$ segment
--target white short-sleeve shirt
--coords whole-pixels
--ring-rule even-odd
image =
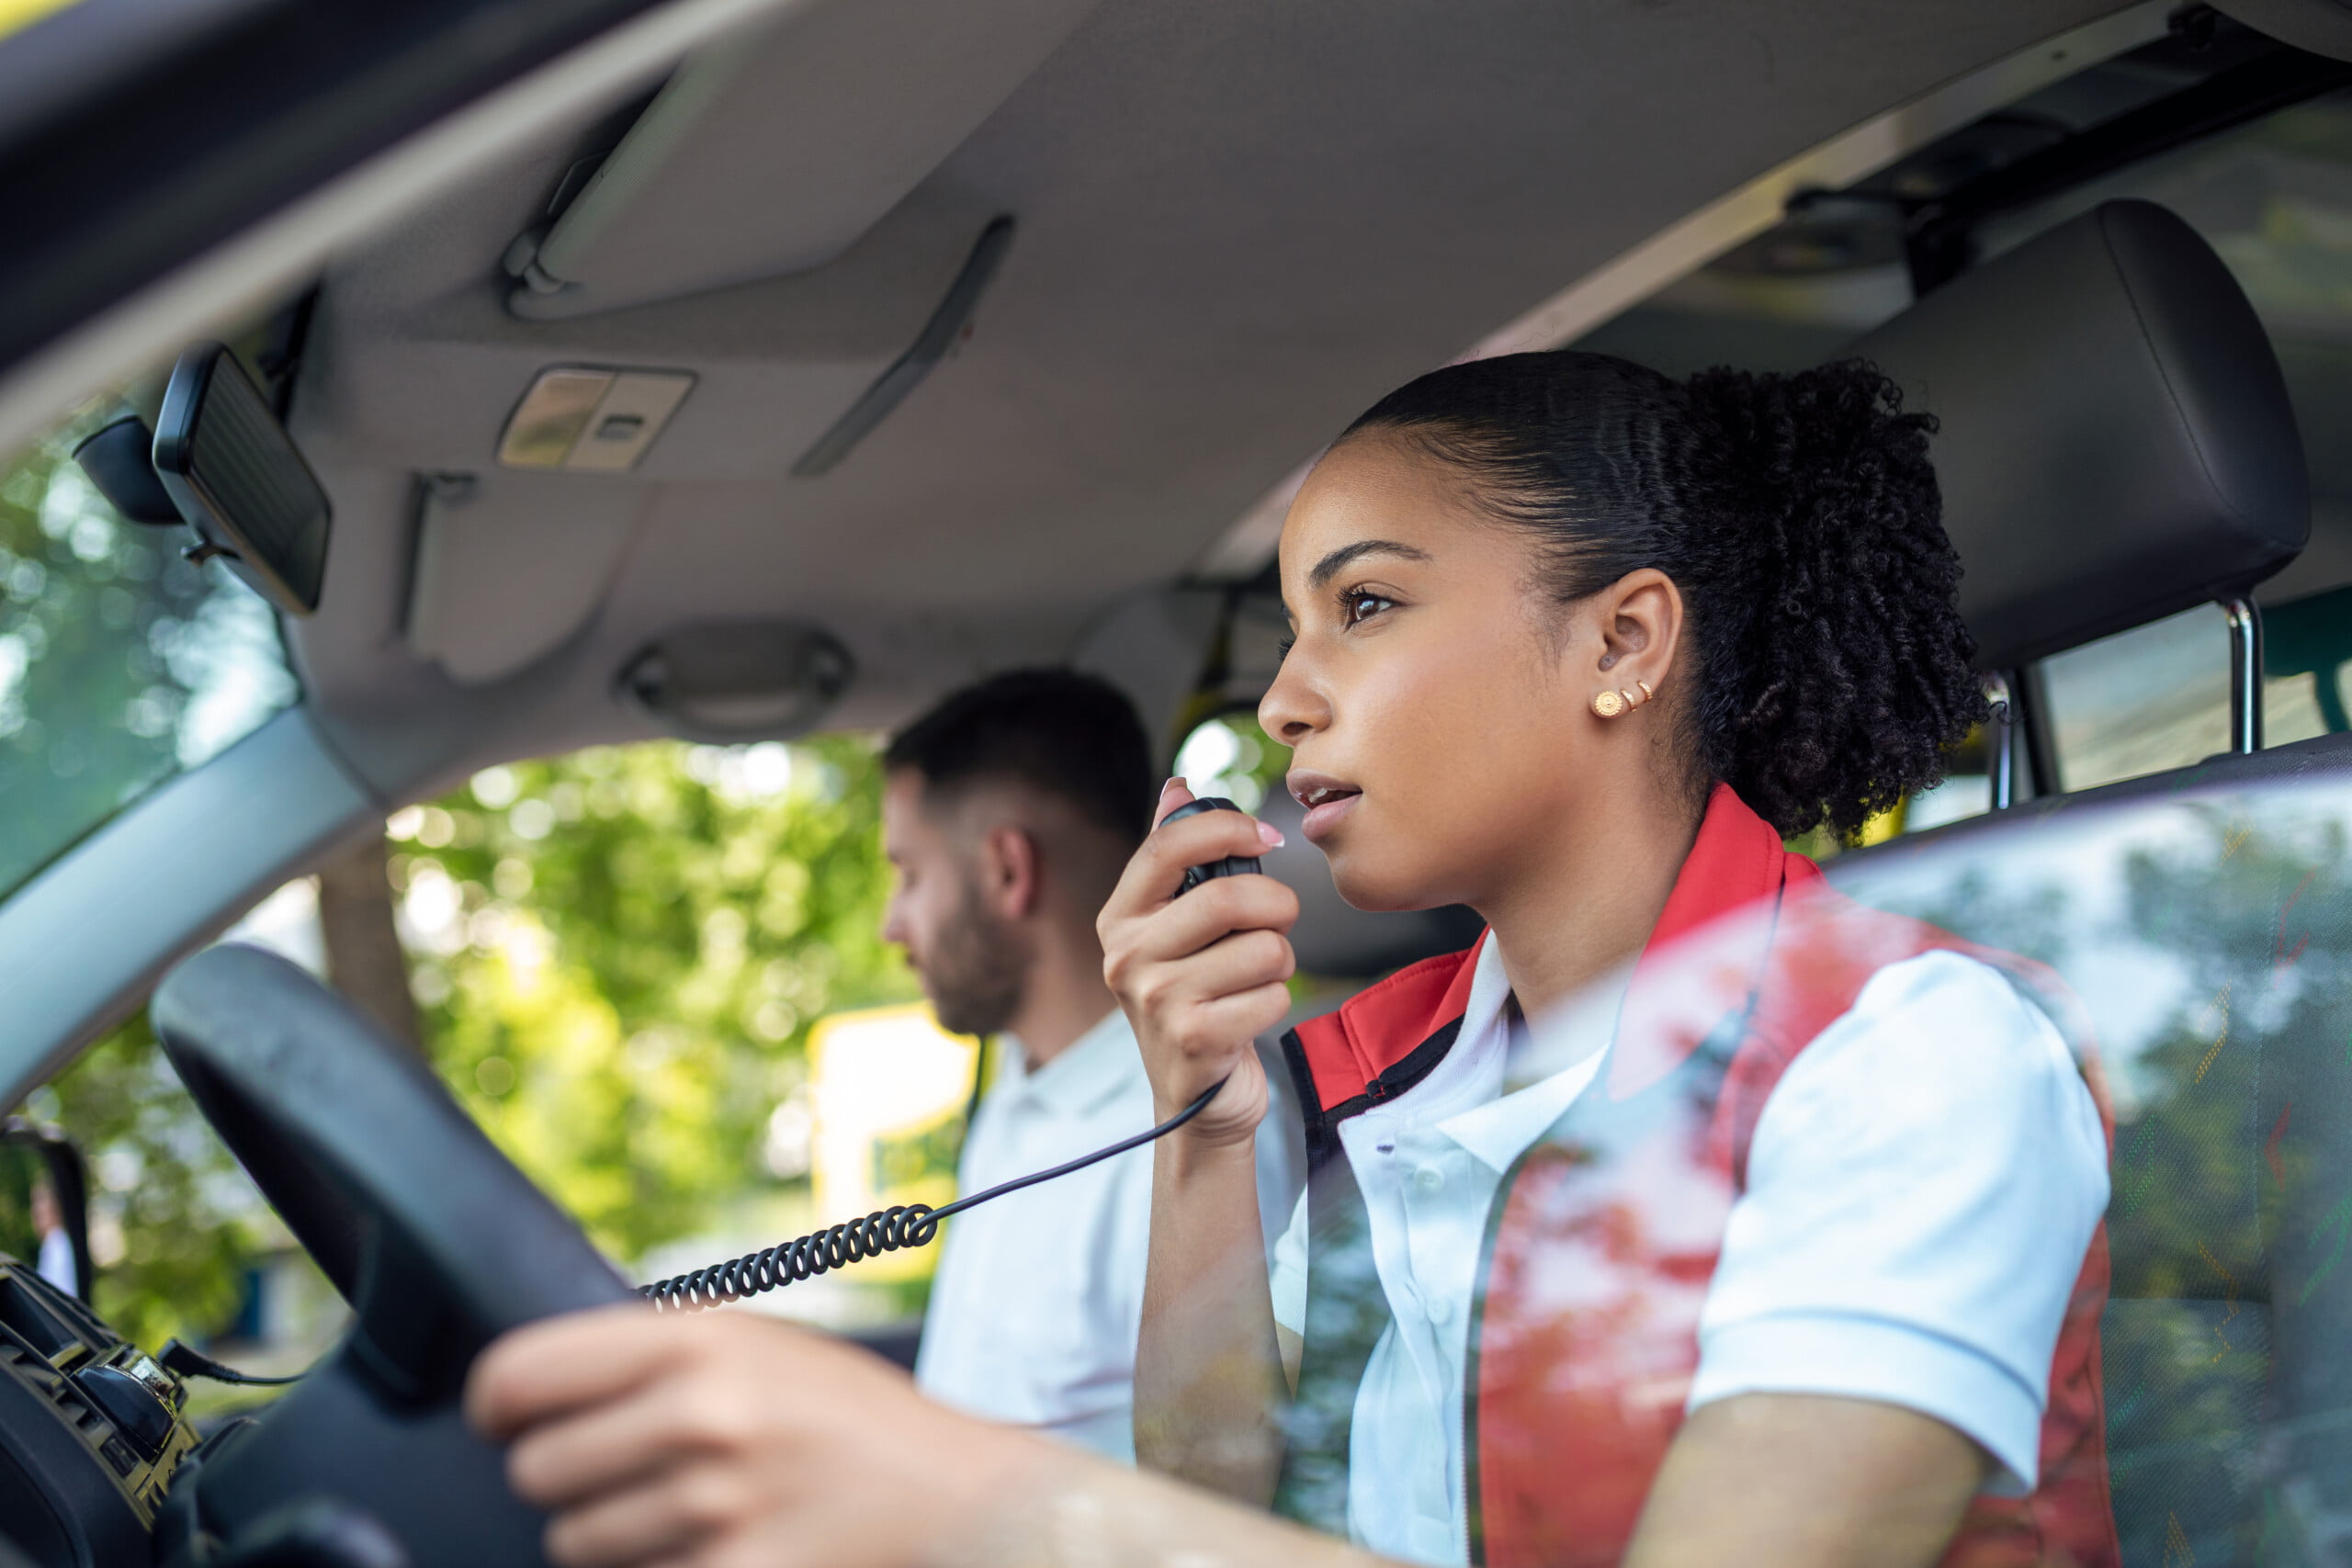
[[[992,1201],[946,1222],[914,1374],[925,1393],[970,1414],[1048,1433],[1124,1461],[1133,1461],[1133,1377],[1148,1253],[1152,1155],[1147,1146]],[[1042,1067],[1030,1071],[1016,1039],[1002,1038],[1002,1065],[979,1106],[960,1156],[959,1190],[967,1194],[1080,1156],[1150,1127],[1154,1105],[1137,1044],[1125,1016],[1116,1010]],[[1270,1224],[1289,1211],[1300,1180],[1276,1119],[1295,1112],[1274,1110],[1258,1141],[1259,1197]]]
[[[2045,1015],[1986,964],[1941,951],[1887,966],[1784,1073],[1763,1110],[1700,1321],[1700,1360],[1689,1408],[1748,1392],[1823,1393],[1881,1401],[1924,1412],[1967,1434],[1998,1461],[1991,1490],[2028,1491],[2035,1480],[2048,1378],[2066,1304],[2109,1190],[2101,1118],[2065,1043]],[[1356,1543],[1385,1555],[1444,1565],[1466,1561],[1462,1402],[1469,1309],[1485,1225],[1503,1173],[1597,1077],[1603,1052],[1506,1096],[1509,986],[1492,941],[1481,952],[1456,1046],[1418,1086],[1340,1123],[1340,1140],[1366,1201],[1374,1261],[1394,1320],[1374,1348],[1353,1406],[1349,1527]],[[1298,1333],[1306,1314],[1305,1196],[1273,1254],[1276,1321]],[[1568,1017],[1538,1029],[1593,1031],[1595,1020]]]

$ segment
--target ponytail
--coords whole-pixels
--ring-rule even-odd
[[[1564,352],[1510,355],[1445,367],[1391,393],[1347,432],[1389,432],[1464,471],[1487,511],[1534,535],[1546,593],[1567,605],[1645,566],[1664,571],[1684,593],[1690,644],[1683,712],[1696,786],[1723,781],[1786,837],[1825,823],[1842,833],[1943,776],[1946,752],[1986,711],[1954,598],[1961,567],[1941,525],[1939,498],[1927,448],[1931,416],[1902,412],[1900,389],[1871,366],[1853,360],[1783,376],[1713,368],[1680,383],[1612,356]]]

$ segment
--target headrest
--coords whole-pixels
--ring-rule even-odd
[[[1986,670],[2016,666],[2211,599],[2244,592],[2290,561],[2307,540],[2310,510],[2304,457],[2283,378],[2266,333],[2242,290],[2206,242],[2169,210],[2143,201],[2113,201],[2051,231],[1934,292],[1846,351],[1874,362],[1905,389],[1907,407],[1935,412],[1942,425],[1932,445],[1947,528],[1964,566],[1959,603]]]

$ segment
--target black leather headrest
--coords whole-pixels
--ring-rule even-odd
[[[2278,361],[2250,303],[2211,247],[2177,216],[2147,201],[2114,201],[2058,227],[1929,295],[1847,351],[1876,363],[1905,389],[1907,406],[1937,413],[1942,428],[1932,444],[1948,530],[1965,567],[1959,599],[1984,669],[2011,667],[2251,586],[2290,562],[2307,539],[2310,504],[2303,452]]]

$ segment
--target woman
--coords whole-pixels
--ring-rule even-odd
[[[1135,1025],[1164,1114],[1224,1084],[1202,1115],[1157,1145],[1151,1272],[1136,1398],[1144,1461],[1321,1528],[1314,1537],[931,1411],[832,1349],[758,1325],[601,1317],[526,1330],[485,1356],[471,1398],[525,1493],[560,1510],[549,1540],[560,1562],[1161,1561],[1176,1551],[1288,1564],[1363,1549],[1417,1561],[1808,1563],[2111,1562],[2095,1384],[2106,1151],[2100,1113],[2025,967],[1831,898],[1780,840],[1823,822],[1843,830],[1939,776],[1944,750],[1982,716],[1919,419],[1866,367],[1672,381],[1615,359],[1560,353],[1449,367],[1383,400],[1318,463],[1284,525],[1280,570],[1296,640],[1261,710],[1343,895],[1366,908],[1469,903],[1489,924],[1476,949],[1396,976],[1292,1043],[1317,1175],[1268,1287],[1250,1151],[1267,1090],[1250,1042],[1287,1010],[1295,898],[1271,878],[1227,877],[1176,897],[1184,866],[1257,850],[1270,829],[1210,812],[1155,830],[1102,915],[1108,974]]]
[[[1939,1543],[1983,1483],[2022,1498],[1976,1508],[1970,1538],[2036,1537],[2081,1562],[2112,1553],[2098,1440],[2096,1316],[2105,1265],[2087,1252],[2107,1195],[2104,1132],[2092,1096],[2048,1016],[1949,937],[1836,902],[1779,842],[1826,822],[1842,831],[1941,776],[1943,750],[1982,716],[1922,426],[1881,376],[1852,364],[1782,378],[1711,371],[1683,385],[1602,356],[1543,354],[1449,367],[1382,400],[1341,438],[1302,490],[1281,544],[1296,640],[1260,710],[1343,896],[1370,909],[1469,903],[1490,925],[1478,948],[1398,975],[1288,1041],[1316,1172],[1269,1292],[1249,1265],[1248,1142],[1264,1090],[1255,1057],[1229,1043],[1284,1010],[1286,893],[1247,878],[1170,905],[1142,865],[1103,915],[1109,964],[1168,1109],[1233,1075],[1209,1111],[1159,1147],[1137,1411],[1140,1458],[1397,1557],[1437,1562],[1616,1561],[1647,1499],[1715,1495],[1709,1449],[1777,1450],[1799,1486],[1819,1443],[1871,1452]],[[1772,976],[1702,1001],[1670,940],[1744,906]],[[1521,1278],[1614,1224],[1607,1297],[1533,1302]],[[1544,1062],[1511,1063],[1513,1023],[1580,998],[1597,1019],[1548,1031]],[[1657,1012],[1671,1004],[1697,1025],[1673,1042]],[[1681,1119],[1631,1132],[1661,1101]]]

